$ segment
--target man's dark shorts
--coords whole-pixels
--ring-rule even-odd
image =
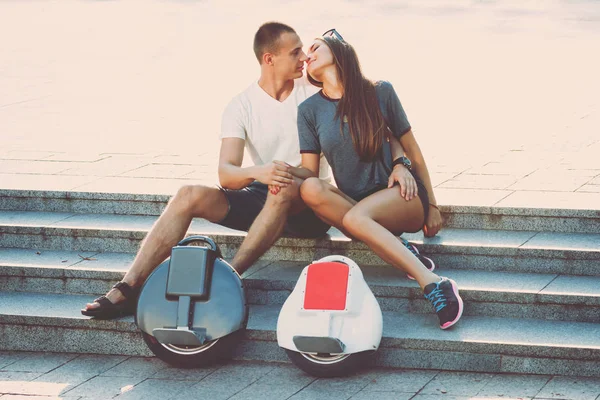
[[[268,186],[256,181],[246,187],[239,190],[221,189],[227,198],[229,203],[229,210],[227,216],[217,224],[231,228],[247,232],[257,216],[263,208],[266,201],[268,190]],[[330,226],[318,218],[311,209],[307,208],[296,214],[289,216],[283,232],[284,236],[291,236],[305,238],[314,238],[323,236],[329,230]]]

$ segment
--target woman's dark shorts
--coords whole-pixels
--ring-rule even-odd
[[[424,225],[427,220],[429,211],[429,199],[427,190],[424,185],[421,179],[419,178],[411,171],[412,174],[415,179],[417,185],[418,191],[418,195],[423,207],[424,211]],[[374,188],[364,192],[352,197],[356,201],[358,202],[374,193],[387,188],[387,184],[383,185],[378,185]],[[397,181],[394,185],[398,185]]]
[[[239,190],[233,190],[221,188],[229,203],[229,211],[225,218],[217,224],[231,228],[247,232],[254,221],[265,205],[268,191],[268,186],[256,181],[244,188]],[[291,236],[305,238],[314,238],[324,236],[331,226],[318,218],[311,209],[307,208],[296,214],[289,216],[283,232],[284,236]]]

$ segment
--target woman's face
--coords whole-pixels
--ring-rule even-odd
[[[307,62],[307,71],[315,80],[321,81],[318,77],[322,76],[323,72],[329,67],[334,66],[334,57],[332,52],[324,40],[316,39],[311,46],[307,54],[308,59]]]

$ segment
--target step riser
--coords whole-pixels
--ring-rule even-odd
[[[82,199],[73,198],[65,199],[30,197],[0,197],[0,210],[11,211],[61,212],[66,213],[107,214],[132,215],[143,215],[156,216],[160,215],[166,206],[167,201],[125,201]]]
[[[370,367],[379,367],[409,369],[428,369],[454,371],[465,371],[491,373],[535,374],[598,377],[600,376],[600,361],[584,361],[576,359],[569,359],[517,356],[509,354],[490,354],[471,352],[449,351],[432,351],[384,347],[384,341],[382,345],[370,360]],[[276,342],[266,341],[245,341],[241,343],[235,358],[248,361],[260,359],[264,361],[283,362],[290,362],[285,352],[277,346]]]
[[[28,292],[39,293],[74,294],[87,294],[99,296],[108,292],[120,279],[108,280],[83,279],[77,278],[45,278],[17,276],[0,276],[0,291]]]
[[[446,351],[435,351],[385,346],[385,339],[381,347],[370,360],[371,367],[430,369],[457,371],[471,371],[493,373],[511,373],[600,377],[600,362],[596,360],[545,358],[526,356],[490,352]],[[151,356],[139,333],[102,330],[91,330],[56,327],[8,324],[0,326],[0,351],[45,351],[90,354],[102,354],[144,356]],[[234,358],[240,360],[289,362],[284,350],[278,347],[276,342],[272,341],[246,339],[239,344]]]
[[[566,233],[599,233],[600,218],[553,217],[535,216],[507,215],[443,213],[444,227],[449,228],[488,230],[538,231],[542,231]]]
[[[153,355],[144,342],[139,332],[126,332],[114,330],[86,329],[78,329],[65,327],[7,324],[0,324],[0,350],[11,351],[42,351],[89,354],[104,354],[138,356],[149,356]]]
[[[475,293],[465,290],[460,293],[464,301],[463,316],[484,316],[506,318],[520,318],[561,321],[584,322],[600,323],[600,306],[588,304],[553,304],[513,302],[484,301],[476,300],[477,297],[481,297],[481,292]],[[400,313],[425,314],[434,314],[431,304],[417,295],[419,297],[383,297],[375,295],[383,312],[388,311]],[[283,305],[291,290],[271,290],[267,291],[250,289],[248,293],[248,300],[251,305]]]
[[[0,190],[0,210],[13,211],[27,211],[108,214],[159,216],[167,205],[168,196],[160,195],[97,194],[91,193],[70,193],[60,196],[56,194],[51,197],[36,196],[24,197],[17,191],[12,191],[3,195]],[[573,211],[564,216],[548,215],[548,210],[532,211],[532,215],[522,211],[519,215],[514,215],[514,210],[509,209],[502,211],[489,209],[490,213],[470,212],[463,209],[461,212],[443,211],[444,226],[448,228],[455,228],[529,231],[533,230],[572,233],[597,233],[600,225],[600,212],[582,211],[585,216],[576,216]],[[143,200],[148,197],[152,200]]]
[[[499,355],[521,357],[533,357],[567,359],[574,359],[584,361],[600,362],[600,349],[572,348],[566,348],[547,346],[533,346],[525,344],[484,343],[465,341],[444,341],[424,339],[397,338],[383,337],[380,345],[380,349],[388,350],[395,349],[418,351],[429,351],[438,352],[442,351],[463,353],[495,355]],[[247,339],[276,342],[277,340],[275,331],[249,330],[246,335]],[[432,315],[429,319],[431,324],[438,320]],[[443,331],[440,330],[438,334],[443,335]]]
[[[136,253],[144,236],[144,232],[133,232],[127,237],[77,236],[77,232],[73,232],[73,236],[66,236],[39,234],[22,234],[0,233],[0,248],[17,248],[43,250],[59,250],[89,252],[107,252]]]
[[[581,304],[547,304],[543,303],[544,296],[518,296],[502,293],[492,293],[487,295],[479,291],[461,290],[461,296],[465,302],[464,315],[471,316],[485,316],[509,318],[532,318],[546,320],[585,322],[600,322],[600,307],[597,303],[597,299],[591,300],[583,298],[571,299],[571,303],[577,302]],[[106,293],[125,274],[121,273],[115,273],[115,278],[110,280],[75,278],[64,277],[58,278],[15,276],[0,276],[0,291],[71,294],[88,294],[98,296]],[[417,290],[407,290],[397,291],[392,298],[388,294],[382,295],[379,287],[372,287],[382,310],[403,313],[432,314],[431,305],[421,297]],[[283,290],[268,290],[256,289],[249,287],[247,291],[247,298],[250,305],[282,305],[291,292],[291,288]],[[293,286],[292,282],[285,286]],[[487,297],[488,301],[481,300]]]
[[[539,257],[526,256],[527,251],[523,251],[524,255],[519,257],[505,256],[491,256],[471,254],[470,255],[444,254],[429,252],[425,253],[435,261],[441,271],[446,268],[465,270],[498,271],[528,273],[553,274],[596,276],[600,275],[600,260],[565,258]]]
[[[526,249],[485,249],[486,254],[479,254],[481,249],[474,247],[449,248],[437,245],[426,245],[422,247],[423,253],[431,257],[441,269],[445,267],[455,269],[469,269],[487,271],[501,271],[596,276],[600,275],[600,255],[596,253],[530,250]],[[121,235],[125,237],[99,236],[89,236],[89,231],[79,230],[68,230],[71,235],[59,236],[54,229],[44,229],[42,234],[12,233],[0,233],[0,247],[45,250],[136,253],[146,232],[131,232]],[[320,244],[309,247],[289,246],[283,238],[261,257],[261,260],[310,262],[332,254],[347,256],[361,265],[380,265],[386,263],[364,246],[357,246],[353,249],[341,249],[334,244],[326,247]],[[219,246],[225,258],[231,258],[237,253],[242,237],[228,237],[212,235]],[[77,236],[85,232],[86,236]]]

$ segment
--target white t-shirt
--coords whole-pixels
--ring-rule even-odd
[[[277,160],[283,161],[293,166],[297,167],[301,165],[297,120],[298,105],[318,91],[319,89],[310,84],[306,78],[302,77],[294,80],[294,88],[288,97],[282,102],[275,99],[265,92],[256,81],[240,94],[233,98],[223,112],[220,139],[229,138],[239,138],[245,140],[245,146],[255,165],[261,165]],[[329,167],[323,155],[321,153],[320,178],[330,180]]]

